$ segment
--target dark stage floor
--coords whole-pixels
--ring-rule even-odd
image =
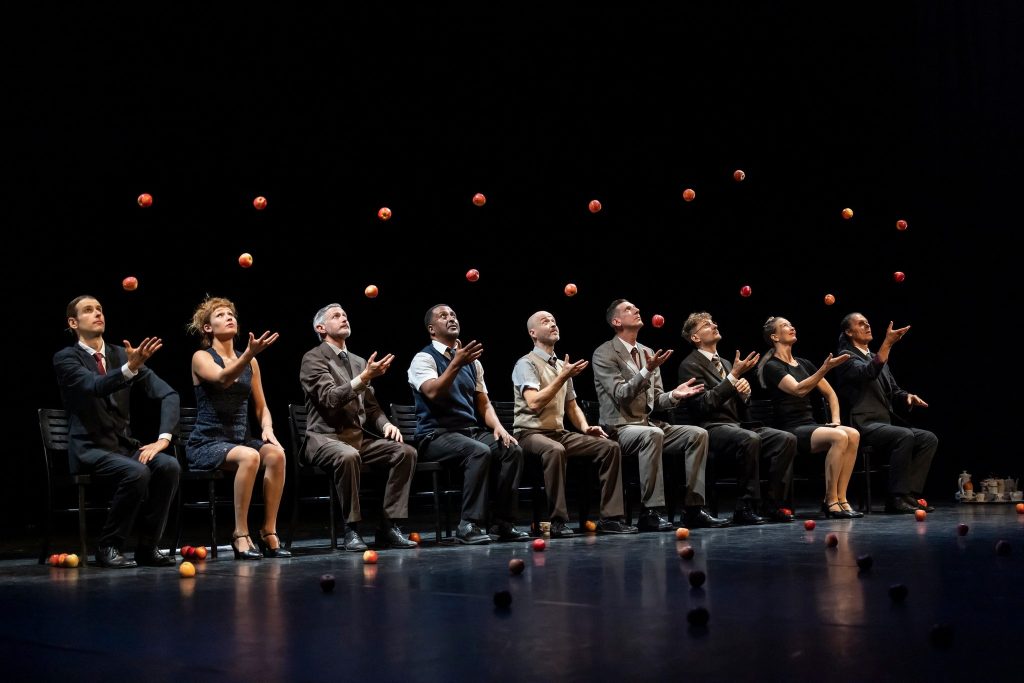
[[[358,680],[362,681],[547,680],[817,680],[1014,680],[1020,675],[1024,520],[1009,504],[940,508],[924,521],[878,514],[854,521],[819,521],[814,532],[799,524],[694,531],[687,542],[697,550],[693,560],[680,560],[674,535],[596,536],[551,541],[546,552],[533,552],[527,544],[455,547],[430,543],[415,551],[382,551],[377,565],[365,565],[360,554],[326,551],[323,540],[298,542],[296,559],[237,562],[227,553],[201,564],[195,579],[180,579],[175,569],[53,569],[26,559],[0,562],[0,593],[4,610],[0,641],[5,680]],[[710,622],[704,630],[688,627],[687,612],[699,605],[710,610]],[[944,647],[930,636],[937,622],[951,627],[952,644]],[[903,582],[910,592],[902,605],[889,599],[889,586]],[[511,608],[496,610],[492,596],[501,589],[512,593]],[[696,568],[708,574],[703,589],[691,589],[687,574]],[[318,579],[327,572],[338,579],[333,594],[323,594]],[[525,573],[511,577],[506,565],[513,556],[526,560]],[[1012,554],[999,557],[994,548],[999,538],[1011,541]],[[859,573],[856,557],[872,554],[873,569]],[[826,548],[827,533],[838,533],[838,548]],[[971,527],[966,537],[956,535],[961,520]]]

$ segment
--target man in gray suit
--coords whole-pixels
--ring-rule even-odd
[[[413,549],[417,544],[405,537],[397,522],[407,518],[410,487],[418,452],[410,445],[404,443],[400,430],[388,421],[380,407],[370,386],[371,380],[386,373],[395,357],[391,353],[377,360],[375,352],[366,360],[348,351],[346,342],[352,332],[346,313],[340,304],[332,303],[320,309],[315,316],[313,326],[322,343],[303,356],[300,372],[300,380],[305,394],[308,417],[304,452],[296,455],[332,473],[346,523],[343,547],[350,551],[364,551],[367,547],[358,531],[358,523],[362,518],[359,497],[362,464],[388,466],[390,470],[385,490],[381,526],[377,534],[377,546]]]
[[[618,440],[624,455],[638,455],[643,510],[637,525],[640,530],[670,531],[674,527],[665,515],[663,456],[684,457],[686,479],[685,524],[689,527],[725,527],[729,520],[716,518],[705,509],[705,470],[708,448],[708,434],[703,428],[685,425],[673,425],[650,419],[652,411],[671,411],[680,401],[703,392],[704,386],[691,379],[666,392],[663,387],[660,367],[672,354],[672,350],[655,351],[636,342],[643,323],[638,308],[626,299],[616,299],[606,310],[606,320],[615,332],[615,337],[598,347],[592,356],[596,390],[599,401],[601,426]]]

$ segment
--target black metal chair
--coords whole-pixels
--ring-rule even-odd
[[[86,498],[86,490],[94,481],[90,475],[70,473],[68,455],[69,421],[66,411],[59,409],[44,409],[38,409],[38,418],[43,447],[43,452],[47,487],[45,495],[45,522],[43,538],[40,547],[39,564],[45,564],[50,553],[54,514],[59,513],[77,513],[81,562],[85,562],[88,558],[86,512],[92,510],[106,510],[108,506],[96,507],[87,507]],[[77,507],[55,507],[58,490],[72,488],[77,488]]]
[[[197,415],[197,408],[183,407],[180,411],[179,425],[174,440],[174,451],[181,468],[174,525],[174,544],[171,550],[172,558],[180,547],[182,527],[181,519],[183,508],[196,509],[206,508],[209,512],[210,526],[211,557],[218,558],[217,527],[217,501],[216,483],[226,477],[223,470],[202,471],[189,469],[185,451],[185,445],[195,426]],[[185,502],[183,487],[196,482],[203,483],[206,489],[206,500]]]
[[[441,491],[439,474],[445,469],[439,462],[422,462],[417,460],[416,473],[430,473],[432,488],[430,492],[413,493],[413,496],[432,495],[435,514],[435,538],[436,542],[441,542],[442,515],[446,538],[451,536],[451,529],[448,513],[447,497],[455,493],[461,494],[461,489]],[[416,414],[415,405],[391,403],[389,407],[390,420],[400,431],[405,442],[416,447]],[[442,509],[442,497],[445,502]]]
[[[543,464],[539,456],[531,452],[523,451],[526,458],[524,465],[524,479],[529,483],[525,486],[521,486],[520,490],[530,490],[532,517],[532,529],[539,534],[541,521],[547,518],[548,505],[546,491],[544,487]],[[490,401],[502,426],[511,434],[513,430],[515,407],[514,402]],[[580,524],[584,524],[585,518],[580,517]]]
[[[292,449],[290,460],[291,480],[293,489],[291,517],[285,547],[290,549],[298,521],[300,503],[327,501],[329,509],[329,531],[332,551],[337,549],[337,529],[335,520],[336,506],[340,508],[340,501],[336,503],[336,494],[331,477],[328,472],[317,466],[308,463],[305,458],[307,411],[303,404],[288,404],[288,420]],[[302,482],[322,478],[326,481],[326,495],[302,495]],[[364,466],[361,470],[368,471],[368,467]]]

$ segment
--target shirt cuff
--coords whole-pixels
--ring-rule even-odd
[[[138,373],[138,371],[132,371],[129,367],[128,363],[126,363],[121,367],[121,371],[125,379],[128,380],[133,379]]]
[[[165,439],[170,443],[171,443],[173,439],[173,435],[169,433],[163,433],[158,436],[158,439]]]
[[[645,364],[645,366],[640,369],[639,374],[642,378],[646,379],[650,373]]]
[[[364,383],[361,379],[361,375],[358,375],[350,381],[350,385],[353,391],[359,392],[365,389],[368,385]]]

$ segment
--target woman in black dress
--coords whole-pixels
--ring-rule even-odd
[[[777,428],[793,433],[798,438],[798,453],[815,453],[826,451],[825,468],[826,489],[822,509],[824,516],[845,518],[862,517],[862,513],[854,511],[847,500],[847,489],[853,470],[859,445],[859,433],[855,428],[840,425],[840,409],[836,393],[824,378],[828,371],[848,360],[849,353],[834,357],[830,354],[819,369],[807,359],[793,357],[792,347],[797,340],[795,328],[787,319],[773,316],[766,321],[763,332],[765,341],[773,347],[764,354],[758,366],[758,375],[762,387],[768,389],[772,399]],[[808,396],[814,390],[819,391],[827,400],[831,421],[823,425],[814,420],[812,404]]]

